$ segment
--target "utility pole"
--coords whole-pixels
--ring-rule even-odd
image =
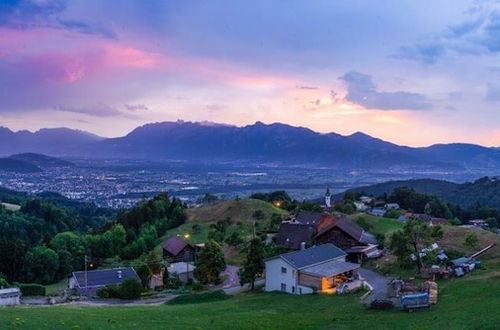
[[[88,287],[87,274],[87,257],[85,254],[84,258],[85,266],[85,273],[84,271],[85,279],[85,296],[88,296],[87,287]]]

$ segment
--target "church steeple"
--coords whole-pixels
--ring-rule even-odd
[[[325,194],[325,206],[328,208],[332,207],[331,206],[331,195],[329,187],[328,186]]]

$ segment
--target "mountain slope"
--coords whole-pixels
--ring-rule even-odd
[[[58,158],[47,156],[42,154],[30,153],[25,153],[21,154],[17,154],[9,156],[8,158],[11,159],[19,160],[30,163],[37,166],[41,168],[64,167],[74,166],[74,164],[68,161],[63,160]]]
[[[79,147],[94,142],[102,140],[102,138],[86,132],[65,128],[42,129],[33,133],[25,130],[23,131],[14,132],[9,129],[4,127],[0,127],[0,155],[4,156],[21,153],[40,153],[54,155],[63,155],[74,152]]]
[[[465,209],[469,209],[478,204],[484,206],[492,207],[500,209],[500,178],[489,177],[485,177],[472,182],[460,184],[440,180],[422,179],[399,181],[393,181],[347,190],[351,192],[373,195],[391,194],[394,189],[398,187],[406,187],[411,188],[418,192],[433,195],[444,201],[459,205]],[[335,196],[336,199],[340,199],[343,195],[343,193]]]
[[[35,165],[25,161],[7,158],[0,158],[0,171],[20,173],[33,173],[42,171],[39,167]]]

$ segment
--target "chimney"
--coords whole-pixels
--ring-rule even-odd
[[[306,243],[305,242],[301,242],[300,245],[300,250],[305,250],[306,248]]]
[[[118,278],[121,279],[122,277],[122,271],[120,270],[118,270],[117,273]]]

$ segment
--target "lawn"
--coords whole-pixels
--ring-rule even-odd
[[[15,211],[16,211],[20,210],[21,206],[16,204],[7,203],[5,202],[0,203],[8,210]]]
[[[440,283],[439,303],[429,309],[410,314],[396,309],[389,311],[379,311],[367,310],[360,304],[358,296],[334,296],[312,295],[296,296],[278,293],[261,293],[241,295],[224,301],[184,305],[88,307],[65,306],[53,307],[13,307],[2,309],[0,313],[0,323],[3,329],[191,329],[389,329],[495,329],[500,323],[500,294],[500,277],[485,279],[481,277],[484,270],[463,278],[453,279]]]
[[[49,296],[55,295],[57,292],[66,289],[68,286],[68,279],[64,279],[60,281],[52,284],[46,285],[45,284],[46,291],[46,295]]]
[[[356,221],[359,217],[363,217],[366,221],[368,223],[373,226],[369,231],[374,234],[383,234],[385,235],[400,229],[403,227],[404,223],[395,219],[380,217],[378,217],[363,213],[358,213],[349,216],[352,220]]]

